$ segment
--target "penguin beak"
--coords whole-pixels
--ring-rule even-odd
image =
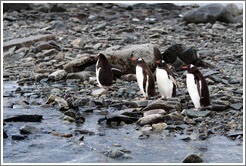
[[[136,59],[132,58],[131,59],[131,60],[136,61]]]
[[[158,61],[156,61],[156,63],[161,63]]]
[[[185,66],[181,68],[186,69],[189,67]]]

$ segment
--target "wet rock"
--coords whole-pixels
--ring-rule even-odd
[[[16,49],[18,49],[22,47],[28,47],[38,41],[54,40],[55,39],[55,35],[51,34],[45,34],[43,35],[39,35],[31,36],[24,38],[14,39],[3,43],[3,49],[6,50],[14,46],[16,46]]]
[[[142,57],[146,62],[153,72],[155,70],[156,66],[156,60],[161,59],[161,55],[159,49],[155,46],[151,44],[142,44],[140,45],[131,45],[123,47],[119,46],[115,46],[108,48],[104,51],[101,52],[104,53],[108,59],[110,63],[117,65],[123,68],[124,73],[135,73],[135,69],[136,65],[131,59],[132,58],[136,58]]]
[[[27,136],[19,135],[12,135],[12,140],[23,140],[27,138]]]
[[[63,120],[66,121],[71,122],[75,122],[75,118],[74,118],[70,116],[67,116],[67,115],[63,117]]]
[[[71,109],[67,111],[63,114],[69,116],[75,119],[75,111]]]
[[[125,116],[127,115],[111,115],[113,116],[108,116],[104,118],[99,119],[98,122],[98,123],[102,123],[105,119],[107,124],[107,125],[113,127],[121,125],[122,121],[123,122],[126,124],[131,124],[137,121],[140,118]]]
[[[122,75],[121,78],[123,81],[137,81],[136,75],[134,74],[125,74],[127,75]]]
[[[56,102],[58,105],[60,110],[64,110],[62,109],[68,110],[69,108],[68,104],[66,100],[58,96],[51,94],[49,98],[47,99],[46,104],[51,104],[49,103]]]
[[[81,129],[76,129],[75,132],[77,132],[81,134],[90,135],[95,135],[95,132],[87,130]]]
[[[173,109],[180,111],[181,109],[181,104],[178,98],[174,98],[170,99],[159,99],[155,101],[149,103],[148,106],[143,109],[143,111],[145,111],[155,109],[163,109],[168,112]]]
[[[73,136],[71,133],[66,134],[62,134],[54,132],[50,133],[55,136],[66,137],[64,138],[69,138]]]
[[[6,139],[8,138],[8,136],[5,130],[3,128],[3,138]]]
[[[90,77],[94,74],[90,71],[81,71],[83,72],[69,73],[67,74],[66,79],[80,79],[82,81],[89,80],[89,76]]]
[[[65,77],[67,74],[68,73],[64,70],[58,70],[54,72],[49,75],[48,77],[50,80],[57,81],[62,80],[64,77],[65,79]]]
[[[236,104],[231,104],[230,107],[236,110],[241,110],[239,109],[243,108],[243,103],[234,103]]]
[[[189,109],[185,109],[182,111],[182,115],[192,117],[192,118],[195,117],[204,117],[208,116],[211,112],[212,111],[204,111]]]
[[[26,126],[22,126],[20,129],[20,133],[23,134],[34,134],[38,133],[38,129],[37,128],[33,126],[25,125]]]
[[[5,122],[42,122],[40,121],[44,118],[43,117],[42,115],[19,115],[9,118],[4,119]]]
[[[140,118],[137,122],[137,124],[142,126],[148,124],[152,124],[162,122],[164,121],[163,116],[164,115],[158,114],[153,114]]]
[[[188,154],[184,159],[182,162],[185,163],[199,163],[203,162],[202,158],[199,156],[195,154]]]
[[[90,66],[95,63],[96,63],[96,59],[93,57],[87,54],[83,55],[83,56],[72,61],[71,61],[65,65],[64,66],[64,70],[68,73],[73,73],[83,71],[86,67]]]
[[[189,23],[203,23],[210,22],[212,23],[216,21],[220,21],[230,23],[238,22],[239,20],[238,18],[234,18],[234,12],[225,6],[221,5],[223,4],[212,3],[207,5],[206,5],[190,11],[184,14],[183,20]]]

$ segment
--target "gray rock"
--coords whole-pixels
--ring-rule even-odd
[[[51,80],[57,81],[61,80],[66,77],[67,73],[65,70],[58,70],[54,72],[49,75],[48,78]]]
[[[6,139],[8,138],[8,136],[5,130],[3,128],[3,138]]]
[[[243,106],[243,103],[234,103],[236,104],[231,104],[230,107],[236,110],[240,110]]]
[[[227,28],[221,24],[217,23],[215,23],[212,27],[212,29],[225,30]]]
[[[52,24],[51,29],[59,30],[62,31],[66,31],[68,29],[67,24],[63,23],[65,22],[59,21],[53,21]]]
[[[27,138],[27,136],[19,135],[12,135],[12,140],[23,140]]]
[[[190,109],[185,109],[182,111],[182,115],[192,117],[204,117],[208,116],[211,112],[212,111],[202,111]]]
[[[135,73],[135,69],[136,65],[131,59],[132,58],[136,58],[136,59],[140,57],[144,59],[152,71],[154,71],[156,67],[156,60],[157,60],[161,59],[161,55],[159,50],[155,45],[149,44],[142,44],[138,45],[131,45],[123,47],[119,46],[115,46],[107,48],[104,52],[103,50],[102,53],[104,53],[108,59],[110,63],[117,65],[123,68],[124,73]]]
[[[26,126],[22,126],[20,129],[20,133],[23,134],[34,134],[38,133],[38,129],[37,128],[33,126],[25,125]]]
[[[221,4],[212,3],[198,8],[190,11],[184,14],[183,20],[189,23],[204,23],[209,22],[213,23],[216,21],[220,21],[230,23],[238,22],[239,20],[239,18],[234,18],[235,12],[226,7]]]
[[[101,89],[93,90],[91,94],[93,96],[100,96],[104,94],[107,94],[108,92],[108,90],[103,88],[99,88]]]
[[[28,3],[3,3],[3,11],[6,12],[15,11],[28,10],[32,9],[32,6]]]
[[[236,132],[232,132],[228,133],[227,137],[236,137],[240,135],[243,135],[243,131],[240,131]]]
[[[203,162],[202,158],[196,154],[188,154],[184,159],[182,162],[185,163],[199,163]]]
[[[127,75],[122,75],[121,78],[122,80],[127,81],[137,81],[136,75],[134,74],[125,74]]]
[[[153,124],[157,123],[164,122],[164,118],[163,118],[164,116],[160,114],[152,114],[141,118],[137,121],[137,125],[138,124],[142,126],[148,124]]]
[[[165,110],[163,109],[152,109],[154,110],[144,111],[144,114],[142,115],[146,116],[154,114],[163,114],[163,115],[167,114]]]
[[[75,132],[77,132],[81,134],[88,135],[95,135],[95,132],[87,130],[81,129],[76,129]]]
[[[80,79],[82,81],[89,80],[89,77],[91,77],[93,73],[90,71],[83,71],[79,72],[73,73],[68,73],[66,77],[66,79]]]

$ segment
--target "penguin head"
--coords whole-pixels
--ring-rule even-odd
[[[105,55],[101,53],[100,53],[95,57],[98,58],[99,60],[103,60],[107,59]]]
[[[144,64],[145,63],[144,59],[140,58],[137,59],[131,58],[131,60],[136,61],[137,64]]]
[[[158,67],[164,67],[166,64],[167,63],[163,60],[158,60],[160,61],[156,61]]]
[[[195,65],[191,64],[189,65],[181,68],[185,69],[190,73],[194,73],[198,71],[197,67]]]

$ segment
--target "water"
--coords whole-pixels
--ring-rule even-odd
[[[136,131],[136,124],[113,128],[106,127],[104,124],[100,125],[96,122],[104,116],[99,113],[88,113],[85,115],[86,121],[81,125],[65,122],[62,118],[64,114],[53,108],[43,108],[39,106],[30,106],[26,108],[16,106],[16,108],[10,108],[4,107],[3,111],[4,118],[17,114],[39,114],[43,115],[43,119],[41,123],[31,122],[7,122],[5,128],[10,138],[3,140],[3,162],[6,163],[181,163],[184,157],[188,154],[193,153],[201,155],[205,163],[243,163],[243,148],[242,143],[238,140],[233,141],[223,136],[214,136],[204,141],[196,140],[185,141],[179,140],[175,136],[164,133],[152,133],[148,139],[139,139],[140,131]],[[20,141],[11,140],[11,135],[15,134],[19,134],[19,128],[24,125],[29,125],[34,126],[39,130],[38,134],[30,134],[27,139]],[[104,153],[111,150],[121,150],[123,149],[129,151],[133,159],[114,159],[107,157]],[[84,141],[79,141],[82,135],[74,132],[75,129],[84,129],[95,132],[95,135],[84,135]],[[13,91],[18,87],[15,82],[4,82],[4,93],[7,91]],[[23,100],[23,97],[20,96],[16,97],[3,97],[4,106],[10,101],[14,102],[19,100]],[[74,137],[66,138],[52,135],[51,132],[66,134],[71,133]],[[34,89],[40,88],[39,85],[34,85],[27,88]],[[119,144],[121,147],[115,147],[114,144]]]

